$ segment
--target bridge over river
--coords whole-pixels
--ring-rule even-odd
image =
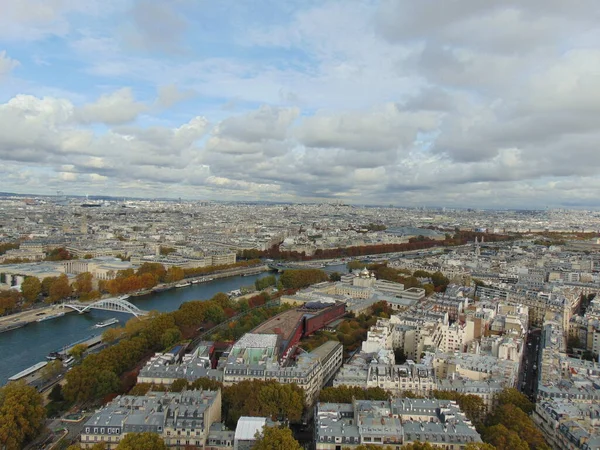
[[[142,310],[136,306],[122,298],[109,298],[90,303],[86,303],[74,302],[61,304],[63,308],[70,308],[76,310],[81,314],[93,309],[108,311],[120,312],[132,314],[136,317],[147,315],[149,311]]]

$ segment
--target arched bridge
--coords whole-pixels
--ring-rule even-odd
[[[61,306],[73,309],[81,313],[83,313],[91,309],[129,313],[137,317],[148,314],[148,311],[141,310],[136,306],[126,300],[115,298],[111,298],[107,299],[101,300],[88,304],[77,302],[66,303]]]

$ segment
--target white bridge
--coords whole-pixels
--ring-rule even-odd
[[[132,314],[136,317],[142,316],[148,314],[148,312],[140,309],[131,303],[125,300],[117,298],[110,298],[108,299],[100,300],[93,303],[87,304],[76,302],[62,304],[63,307],[74,309],[80,313],[84,313],[91,309],[120,312],[128,313]]]

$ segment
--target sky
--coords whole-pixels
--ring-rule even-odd
[[[166,197],[205,200],[322,201],[361,204],[495,208],[596,207],[600,206],[600,8],[595,0],[443,0],[319,0],[0,0],[0,191],[24,193]]]

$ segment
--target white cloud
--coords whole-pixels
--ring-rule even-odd
[[[61,177],[74,178],[72,186],[95,182],[107,190],[197,196],[304,199],[339,197],[354,201],[428,205],[523,206],[591,201],[599,183],[600,154],[597,150],[600,97],[595,86],[600,70],[599,36],[594,20],[595,3],[591,0],[566,3],[561,0],[489,2],[474,0],[453,0],[452,7],[432,1],[387,0],[352,4],[338,0],[322,2],[261,2],[231,11],[221,5],[203,5],[201,17],[189,13],[194,2],[147,0],[120,3],[131,14],[111,17],[116,22],[73,26],[72,14],[85,14],[72,0],[51,0],[29,14],[19,6],[10,6],[19,30],[0,20],[0,38],[30,31],[30,40],[56,34],[70,39],[69,50],[83,67],[84,79],[76,69],[70,73],[89,92],[126,82],[131,88],[120,89],[81,106],[81,97],[62,94],[58,87],[46,88],[46,97],[18,95],[0,106],[0,155],[6,163],[0,171],[4,180],[20,180],[14,185],[53,186]],[[0,58],[0,73],[15,64],[4,52]],[[143,103],[139,99],[152,93],[157,91],[157,98]],[[44,71],[54,70],[52,54]],[[34,0],[20,2],[33,9]]]
[[[188,89],[180,90],[176,85],[171,84],[158,87],[158,94],[157,103],[160,107],[165,108],[169,108],[179,102],[190,99],[196,96],[197,94],[194,90]]]
[[[144,103],[135,101],[131,88],[122,88],[112,93],[103,95],[93,103],[86,104],[79,108],[76,113],[77,119],[85,123],[102,123],[114,125],[127,123],[135,120],[139,114],[147,110],[148,106]]]
[[[14,69],[20,65],[20,62],[7,56],[6,51],[0,51],[0,77],[9,73]]]

